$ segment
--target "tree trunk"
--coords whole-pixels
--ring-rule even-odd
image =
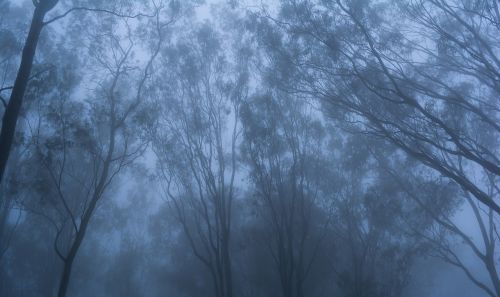
[[[62,274],[57,296],[60,297],[65,297],[69,283],[71,273],[72,269],[73,259],[74,261],[74,256],[70,258],[69,258],[65,261],[64,262],[64,266]]]
[[[9,101],[6,107],[2,120],[2,125],[0,133],[0,184],[1,184],[9,156],[13,141],[17,122],[22,104],[23,99],[31,71],[35,53],[40,34],[43,28],[43,19],[48,10],[42,5],[35,8],[28,36],[23,49],[21,61]]]
[[[486,260],[486,267],[488,271],[494,289],[497,296],[500,296],[500,279],[499,279],[495,264],[495,259],[494,254],[489,251],[488,250],[486,257],[485,262]]]
[[[223,266],[225,277],[225,291],[226,289],[225,296],[228,297],[233,297],[232,278],[232,274],[231,259],[229,249],[229,244],[228,235],[226,234],[223,245],[224,245],[223,250],[224,268]]]
[[[80,227],[72,244],[68,254],[64,262],[64,266],[61,278],[57,297],[65,297],[66,295],[71,275],[73,262],[82,243],[93,212],[102,193],[99,188],[91,202],[89,208],[83,217]],[[102,185],[105,183],[101,183]],[[107,169],[106,172],[107,175]]]

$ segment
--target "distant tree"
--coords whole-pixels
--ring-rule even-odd
[[[234,295],[233,280],[233,268],[231,248],[233,205],[237,192],[235,181],[238,169],[237,146],[241,132],[239,116],[240,105],[246,96],[247,84],[245,72],[239,72],[237,67],[228,60],[224,45],[224,39],[208,24],[203,24],[182,37],[173,49],[164,53],[163,60],[167,70],[162,75],[158,86],[161,90],[158,105],[160,113],[156,131],[153,135],[154,148],[158,161],[160,176],[168,202],[175,210],[176,216],[195,256],[208,270],[212,279],[214,296],[223,297],[230,297]]]
[[[400,174],[398,178],[405,184],[420,185],[409,193],[404,190],[385,169],[388,165],[401,170],[410,171],[419,164],[408,160],[397,151],[393,150],[374,138],[361,137],[344,133],[334,149],[336,164],[334,171],[338,186],[338,190],[333,196],[332,206],[335,217],[331,234],[337,238],[338,246],[336,268],[338,285],[345,296],[405,296],[407,287],[412,280],[415,261],[428,250],[428,241],[420,236],[415,236],[416,233],[424,233],[434,228],[435,223],[431,217],[414,199],[423,200],[423,196],[432,193],[434,201],[429,200],[425,203],[435,211],[452,213],[457,206],[453,188],[441,180],[411,179],[410,175]]]
[[[321,200],[325,194],[320,186],[324,181],[326,162],[323,162],[326,135],[320,121],[315,119],[311,107],[284,94],[271,93],[254,97],[245,104],[242,112],[245,140],[242,146],[250,170],[249,174],[256,201],[258,217],[265,225],[263,241],[272,257],[274,269],[279,277],[281,296],[288,297],[300,297],[310,295],[314,281],[310,277],[325,233],[328,220],[321,207]]]

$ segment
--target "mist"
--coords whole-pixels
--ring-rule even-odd
[[[0,297],[168,296],[185,297],[500,297],[499,255],[500,167],[500,2],[494,0],[119,0],[0,0]]]

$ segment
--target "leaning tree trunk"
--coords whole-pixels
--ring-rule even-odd
[[[22,105],[24,95],[29,79],[39,37],[44,25],[43,20],[46,13],[54,7],[57,1],[53,0],[40,0],[35,8],[28,36],[25,43],[22,53],[21,61],[13,88],[2,119],[2,125],[0,133],[0,184],[1,184],[8,160],[14,137],[17,122]]]

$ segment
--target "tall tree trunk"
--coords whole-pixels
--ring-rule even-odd
[[[74,256],[70,258],[69,258],[65,261],[64,262],[64,266],[60,282],[57,296],[60,297],[65,297],[69,283],[71,273],[72,269],[72,265],[75,257]]]
[[[64,262],[63,272],[62,273],[57,296],[60,297],[65,297],[68,289],[70,278],[72,270],[72,266],[77,254],[80,247],[83,241],[90,219],[99,199],[101,191],[96,191],[94,196],[90,204],[89,208],[83,217],[82,222],[74,240],[72,244],[68,254]]]
[[[68,289],[70,278],[72,270],[72,266],[86,233],[86,231],[93,213],[97,205],[97,203],[103,195],[105,187],[105,182],[108,176],[109,168],[111,163],[110,158],[106,161],[103,174],[101,177],[100,182],[95,191],[92,199],[90,203],[89,207],[83,216],[82,221],[78,230],[75,238],[71,245],[70,250],[64,262],[64,266],[59,286],[58,293],[57,297],[65,297]]]
[[[228,297],[233,297],[232,277],[232,273],[231,260],[229,249],[229,235],[226,233],[223,244],[223,254],[224,264],[223,262],[224,268],[223,266],[225,277],[225,291],[226,289],[225,296]]]
[[[43,20],[47,12],[54,6],[57,1],[48,2],[40,1],[34,12],[28,36],[25,43],[22,53],[21,61],[9,101],[6,107],[2,120],[2,125],[0,133],[0,184],[2,183],[5,170],[8,160],[14,137],[17,122],[22,105],[24,95],[29,79],[39,37],[44,25]]]

